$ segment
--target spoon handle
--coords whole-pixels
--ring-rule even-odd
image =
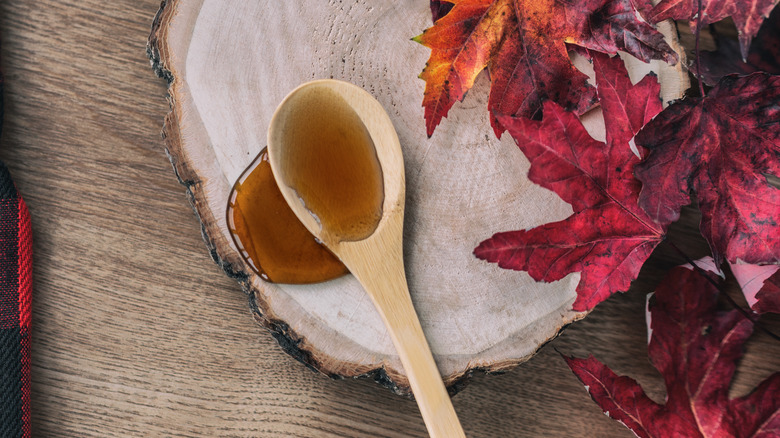
[[[383,252],[381,260],[372,260],[376,257],[377,251],[357,251],[363,255],[356,258],[363,261],[357,265],[348,266],[366,290],[384,321],[408,377],[411,387],[429,434],[433,438],[456,438],[465,436],[427,342],[411,300],[404,271],[403,260],[399,242],[389,242],[389,251]],[[386,232],[385,236],[394,234]]]
[[[465,437],[456,413],[446,390],[410,299],[405,279],[402,284],[386,283],[378,288],[385,289],[375,294],[374,303],[382,314],[389,332],[408,377],[414,395],[430,436],[436,438]],[[390,292],[386,289],[397,289]]]

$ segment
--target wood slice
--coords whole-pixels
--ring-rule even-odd
[[[474,258],[472,252],[479,242],[499,231],[528,228],[568,217],[573,210],[553,193],[531,183],[526,177],[529,163],[507,134],[496,140],[488,120],[487,101],[489,83],[484,73],[464,101],[456,105],[431,138],[426,138],[421,105],[424,83],[417,77],[429,57],[429,50],[409,39],[432,24],[427,1],[374,2],[369,0],[323,2],[315,7],[304,1],[170,0],[163,3],[153,25],[148,51],[156,72],[169,81],[171,111],[165,122],[164,135],[171,162],[201,221],[203,234],[213,257],[228,274],[236,278],[248,293],[252,312],[288,352],[312,368],[333,377],[368,375],[399,393],[408,393],[408,382],[382,321],[356,280],[348,276],[322,284],[299,286],[267,283],[251,273],[238,254],[227,232],[225,211],[232,183],[266,144],[266,130],[276,106],[288,92],[303,82],[320,78],[334,78],[352,82],[370,92],[384,105],[397,130],[404,153],[407,188],[404,256],[412,298],[446,384],[453,390],[475,370],[500,373],[527,359],[568,324],[586,315],[571,310],[580,274],[573,274],[553,284],[537,283],[524,272],[507,271]],[[635,81],[652,68],[662,81],[664,102],[680,97],[687,81],[680,65],[671,68],[661,63],[644,64],[633,59],[630,69]],[[664,30],[672,43],[677,36],[669,23]],[[600,119],[596,110],[590,124],[598,129]]]

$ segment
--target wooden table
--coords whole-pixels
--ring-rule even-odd
[[[36,2],[9,0],[1,3],[2,67],[6,76],[6,113],[0,158],[7,163],[32,213],[34,233],[34,285],[32,389],[33,436],[105,437],[110,436],[369,436],[392,437],[426,436],[416,405],[367,380],[333,381],[311,371],[282,352],[272,337],[252,320],[241,288],[212,262],[200,237],[199,226],[171,169],[159,133],[167,109],[165,84],[153,76],[144,49],[158,0],[44,0]],[[663,383],[645,356],[644,297],[672,258],[668,250],[646,268],[634,291],[609,299],[584,321],[574,324],[529,362],[502,376],[477,376],[453,402],[470,437],[553,436],[631,436],[630,432],[601,413],[554,349],[581,356],[592,353],[620,373],[635,376],[656,400],[663,400]],[[732,394],[741,395],[780,366],[780,344],[758,333],[748,345],[748,355],[740,366]],[[687,237],[693,256],[707,252],[701,241]],[[682,235],[694,235],[695,227],[689,223],[677,228]],[[778,318],[768,321],[777,330]]]

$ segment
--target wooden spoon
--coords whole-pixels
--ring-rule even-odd
[[[405,275],[402,250],[402,239],[405,193],[404,165],[400,143],[391,121],[381,105],[369,93],[354,85],[336,80],[319,80],[304,84],[292,91],[282,102],[272,118],[268,133],[268,150],[271,167],[282,194],[302,223],[343,262],[365,289],[382,317],[409,378],[410,384],[430,436],[437,438],[465,437],[437,368],[411,301]],[[307,187],[306,181],[301,181],[301,165],[310,174],[324,173],[317,187]],[[347,190],[335,188],[344,181],[330,183],[332,178],[352,177],[355,172],[360,176],[359,184],[350,185]],[[316,143],[331,135],[345,135],[347,139],[322,148]],[[338,216],[342,211],[329,211],[333,204],[350,203],[351,213]],[[337,165],[344,160],[354,160],[356,155],[365,158],[362,163],[328,169],[328,165]],[[323,188],[335,201],[324,200],[316,191]],[[369,143],[362,146],[351,143],[362,138]],[[356,205],[364,211],[354,212]],[[378,184],[378,191],[371,188]]]

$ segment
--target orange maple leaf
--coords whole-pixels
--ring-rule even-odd
[[[678,57],[654,28],[639,19],[630,0],[452,0],[452,10],[414,40],[432,49],[431,56],[420,76],[427,82],[423,102],[428,137],[457,100],[462,100],[480,72],[487,67],[492,84],[487,108],[493,115],[491,122],[498,137],[504,131],[495,115],[534,116],[544,100],[551,100],[569,110],[582,113],[594,103],[595,91],[587,82],[587,77],[572,66],[565,43],[611,54],[623,50],[646,62],[652,59],[662,59],[674,63]]]

